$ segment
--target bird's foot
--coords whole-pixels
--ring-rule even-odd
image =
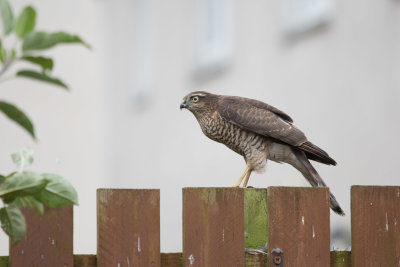
[[[248,168],[250,167],[246,167],[245,171],[243,173],[237,181],[232,187],[239,187],[243,180],[247,175],[250,169]]]

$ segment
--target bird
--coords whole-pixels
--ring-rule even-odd
[[[291,117],[277,108],[258,100],[238,96],[218,95],[203,91],[196,91],[188,94],[184,97],[180,105],[180,109],[187,109],[195,116],[203,133],[209,138],[224,145],[244,157],[246,168],[244,172],[233,186],[246,188],[252,172],[261,173],[266,169],[267,159],[279,163],[288,163],[298,170],[313,187],[323,187],[327,186],[310,162],[310,160],[329,165],[337,165],[336,161],[323,150],[309,141],[303,132],[294,125]],[[337,214],[344,216],[345,214],[334,195],[330,192],[330,208]]]

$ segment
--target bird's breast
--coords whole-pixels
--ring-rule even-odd
[[[229,148],[243,156],[248,164],[255,170],[263,169],[266,161],[266,151],[268,140],[264,137],[252,132],[246,130],[220,117],[214,118],[207,116],[208,117],[199,118],[199,123],[204,134],[211,139],[217,142],[225,144]]]

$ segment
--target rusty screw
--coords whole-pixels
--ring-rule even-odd
[[[282,260],[280,256],[275,256],[273,259],[274,264],[277,265],[281,264]]]
[[[271,255],[272,261],[275,266],[282,266],[284,265],[283,260],[284,262],[284,258],[283,251],[279,248],[274,248],[273,250],[272,248]]]

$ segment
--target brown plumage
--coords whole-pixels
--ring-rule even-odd
[[[281,110],[260,101],[241,97],[217,95],[198,90],[185,96],[180,108],[185,108],[191,111],[197,119],[204,134],[211,139],[224,144],[244,157],[247,167],[245,171],[234,186],[240,186],[244,178],[243,187],[246,187],[252,171],[260,172],[265,169],[267,159],[280,163],[284,162],[290,164],[300,171],[313,187],[326,187],[326,185],[309,161],[311,160],[330,165],[336,165],[336,163],[325,151],[308,141],[304,133],[294,126],[292,118]],[[343,211],[332,194],[330,194],[330,206],[332,210],[340,215],[344,215]]]

